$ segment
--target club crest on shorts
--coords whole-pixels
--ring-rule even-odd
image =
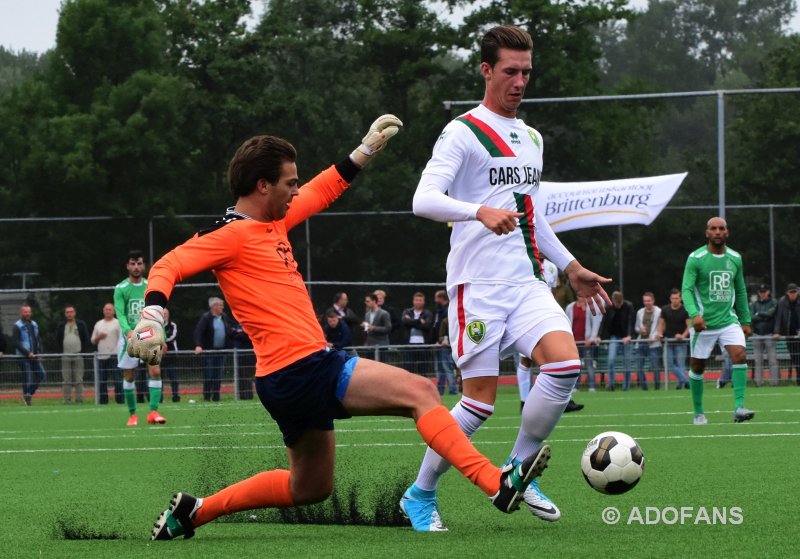
[[[473,343],[478,344],[484,339],[486,331],[486,327],[484,322],[480,321],[472,321],[467,325],[466,330],[467,335]]]

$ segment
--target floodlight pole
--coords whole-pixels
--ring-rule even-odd
[[[717,90],[717,148],[718,170],[718,193],[719,217],[725,219],[725,134],[724,130],[725,122],[725,103],[724,98],[725,92],[722,90]]]
[[[774,218],[774,204],[769,204],[769,217],[770,261],[770,272],[771,292],[772,294],[776,293],[776,284],[775,279],[776,275],[775,264],[775,251]]]
[[[617,238],[618,260],[618,268],[619,272],[618,281],[618,290],[624,294],[624,278],[623,251],[623,244],[622,225],[617,225]]]

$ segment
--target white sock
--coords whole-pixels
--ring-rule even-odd
[[[525,366],[520,363],[516,372],[520,397],[520,401],[524,402],[529,394],[531,387],[531,378],[530,367]]]
[[[494,406],[463,396],[451,411],[451,414],[469,439],[477,430],[493,413]],[[415,485],[420,489],[428,491],[436,490],[440,477],[450,468],[450,464],[429,447],[425,454]]]
[[[529,394],[522,411],[522,424],[511,454],[518,460],[526,458],[540,449],[544,440],[548,437],[556,425],[570,399],[573,388],[580,374],[580,360],[565,361],[549,363],[541,366],[540,373]]]

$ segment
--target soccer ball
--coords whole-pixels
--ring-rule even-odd
[[[609,431],[595,436],[588,444],[582,455],[581,465],[584,477],[591,487],[600,492],[608,494],[621,494],[627,492],[637,485],[642,475],[645,461],[642,450],[634,439],[625,433]]]

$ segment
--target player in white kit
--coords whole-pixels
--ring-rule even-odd
[[[414,214],[441,222],[454,222],[447,265],[450,336],[454,358],[463,376],[463,397],[450,412],[470,438],[493,412],[501,357],[516,351],[528,356],[540,367],[540,374],[523,407],[521,427],[507,463],[538,451],[561,416],[580,372],[580,362],[569,322],[543,279],[542,260],[543,254],[567,274],[578,296],[586,298],[592,312],[601,312],[611,302],[601,284],[612,281],[583,268],[557,238],[544,218],[536,214],[534,199],[541,178],[543,145],[541,134],[515,117],[532,70],[532,38],[519,27],[507,25],[493,28],[484,36],[481,46],[481,72],[485,80],[485,95],[482,104],[448,123],[437,141],[413,198]],[[444,531],[436,497],[438,480],[450,465],[428,448],[416,482],[405,492],[399,505],[417,531]],[[524,503],[535,516],[552,521],[560,517],[559,509],[532,484],[524,495]]]

